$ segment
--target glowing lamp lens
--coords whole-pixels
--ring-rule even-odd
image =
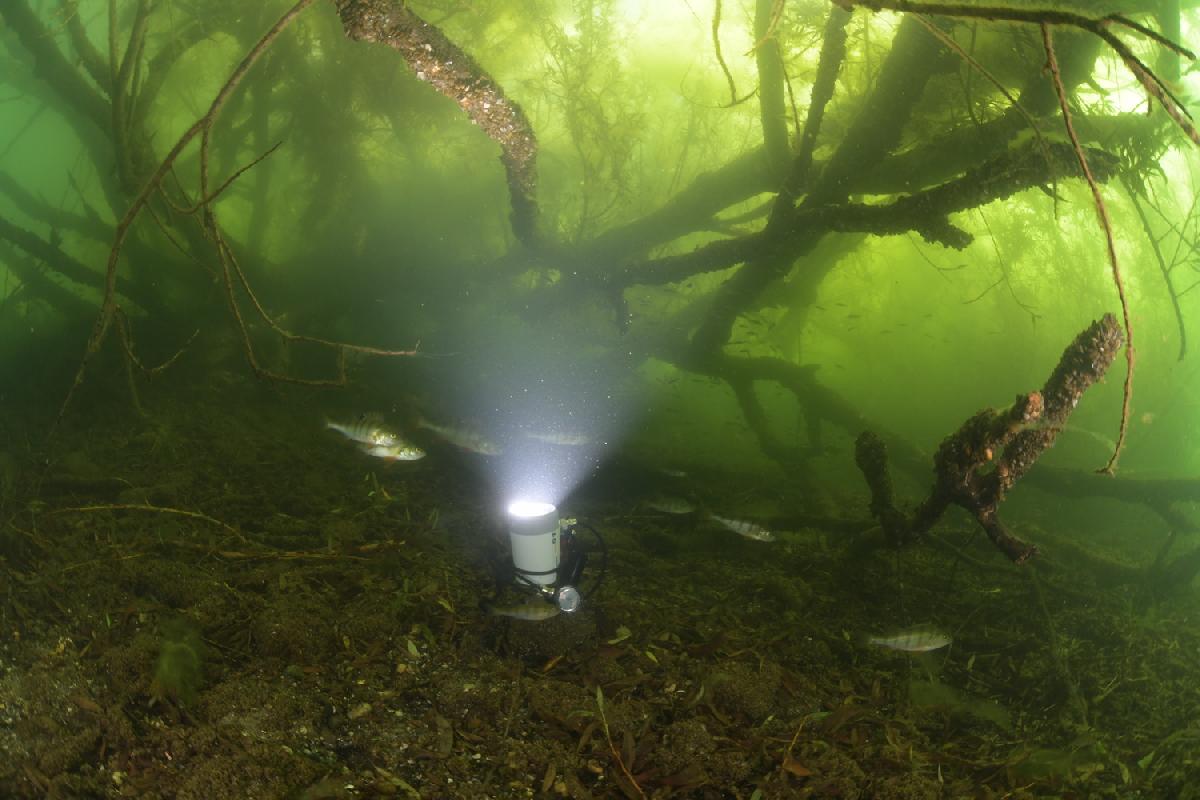
[[[536,518],[545,516],[554,512],[556,508],[553,504],[541,502],[522,500],[518,500],[510,503],[507,508],[508,515],[519,518]]]

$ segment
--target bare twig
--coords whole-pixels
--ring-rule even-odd
[[[192,124],[181,136],[140,191],[117,226],[106,269],[106,282],[101,310],[86,347],[85,354],[59,413],[61,418],[82,381],[88,364],[103,342],[117,310],[115,291],[118,262],[122,246],[130,228],[182,151],[197,135],[210,129],[222,107],[256,61],[275,39],[313,0],[299,0],[251,49],[218,92],[205,115]]]
[[[239,531],[226,523],[203,513],[183,509],[145,504],[102,504],[95,505],[61,508],[46,512],[46,516],[71,513],[88,513],[110,511],[139,511],[175,515],[204,521],[222,528],[241,541],[246,541]]]
[[[191,215],[207,207],[217,200],[239,177],[273,154],[284,142],[279,141],[257,157],[234,172],[219,186],[210,193],[204,196],[189,208],[176,208],[180,213]]]
[[[1065,126],[1080,167],[1092,194],[1096,210],[1104,235],[1114,283],[1118,293],[1122,312],[1125,337],[1125,354],[1127,370],[1124,383],[1121,417],[1116,445],[1108,463],[1099,471],[1113,473],[1125,440],[1129,423],[1134,366],[1134,347],[1132,325],[1129,305],[1115,247],[1115,240],[1107,209],[1097,182],[1090,168],[1082,146],[1074,128],[1054,48],[1051,30],[1049,24],[1041,23],[1043,45],[1047,56],[1047,62],[1063,116]]]
[[[1177,359],[1183,361],[1187,350],[1187,333],[1184,316],[1180,302],[1181,293],[1176,291],[1171,275],[1171,267],[1165,261],[1159,239],[1155,237],[1138,192],[1129,180],[1122,176],[1122,183],[1126,190],[1148,240],[1167,289],[1168,296],[1171,302],[1180,339]]]
[[[200,333],[200,329],[196,329],[188,339],[177,352],[162,363],[154,367],[146,367],[136,354],[133,345],[133,339],[130,324],[123,310],[118,309],[116,319],[121,341],[128,361],[149,377],[152,377],[164,371],[177,361]]]
[[[711,27],[711,34],[715,57],[727,81],[730,92],[730,106],[735,105],[739,103],[735,82],[722,54],[719,32],[722,14],[722,0],[716,0]]]
[[[858,6],[875,10],[889,10],[921,14],[1010,21],[1036,24],[1070,26],[1086,31],[1100,38],[1114,50],[1150,95],[1157,99],[1171,118],[1196,144],[1200,146],[1200,134],[1190,122],[1190,114],[1165,84],[1109,28],[1116,25],[1146,36],[1174,52],[1194,60],[1196,56],[1192,51],[1119,14],[1114,14],[1097,18],[1067,11],[1061,11],[1048,8],[1034,9],[994,6],[976,6],[952,3],[916,2],[909,0],[833,0],[834,3],[848,10]]]

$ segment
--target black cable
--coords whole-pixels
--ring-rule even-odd
[[[599,572],[595,582],[589,591],[585,593],[581,591],[581,597],[587,599],[596,593],[602,584],[606,572],[608,559],[608,552],[606,543],[603,537],[595,527],[585,522],[577,522],[576,525],[585,528],[593,534],[599,546],[601,557],[601,564]]]

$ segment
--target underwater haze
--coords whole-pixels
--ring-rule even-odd
[[[1200,353],[1200,65],[1200,4],[1187,0],[912,2],[908,0],[3,0],[0,4],[0,798],[875,798],[1200,798]]]

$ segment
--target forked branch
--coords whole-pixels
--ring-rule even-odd
[[[950,505],[958,505],[973,515],[996,546],[1015,563],[1023,563],[1038,550],[1015,536],[998,520],[998,508],[1014,485],[1054,443],[1084,392],[1104,376],[1122,344],[1122,331],[1113,315],[1107,314],[1078,335],[1065,350],[1057,366],[1041,390],[1018,396],[1012,407],[1002,413],[989,408],[978,412],[942,442],[934,458],[935,480],[931,493],[908,521],[893,504],[884,443],[872,432],[863,432],[857,440],[857,461],[874,496],[870,507],[893,542],[901,543],[928,531]]]

